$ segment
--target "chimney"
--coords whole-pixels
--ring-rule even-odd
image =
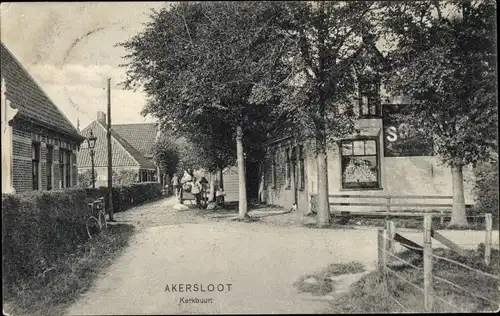
[[[100,111],[98,111],[97,114],[97,120],[104,125],[106,125],[107,124],[106,119],[106,114],[104,112]]]

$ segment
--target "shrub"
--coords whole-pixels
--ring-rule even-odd
[[[483,214],[486,213],[492,213],[495,223],[498,223],[499,213],[499,195],[498,191],[499,187],[499,177],[498,162],[493,163],[485,163],[477,166],[475,170],[476,176],[476,181],[474,190],[476,201],[476,207],[477,211]]]
[[[92,185],[92,172],[91,170],[88,170],[78,173],[78,184],[77,186],[81,188],[90,188]],[[97,172],[94,171],[94,179],[97,179]]]
[[[7,287],[19,280],[23,280],[35,277],[53,266],[59,258],[73,252],[88,239],[85,222],[89,215],[89,211],[85,202],[86,198],[96,198],[104,196],[108,200],[107,190],[104,186],[96,189],[72,188],[63,190],[47,191],[36,191],[12,195],[2,195],[2,243],[4,250],[2,254],[2,260],[4,271],[3,282]],[[143,183],[113,188],[113,206],[114,212],[121,212],[133,206],[161,197],[161,188],[159,183]]]
[[[125,185],[129,185],[130,184],[135,183],[138,178],[138,173],[137,171],[121,169],[117,171],[113,170],[112,181],[113,179],[113,186]]]

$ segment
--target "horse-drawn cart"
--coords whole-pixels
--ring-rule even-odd
[[[181,187],[179,194],[179,200],[180,204],[184,204],[184,201],[190,201],[190,204],[196,204],[196,199],[193,193],[189,192],[184,192],[184,191]],[[208,190],[202,189],[201,193],[200,202],[202,208],[204,209],[207,207],[208,203]]]

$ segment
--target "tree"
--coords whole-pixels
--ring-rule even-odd
[[[177,145],[172,140],[170,135],[162,134],[159,138],[155,143],[153,147],[153,160],[160,170],[162,174],[167,173],[165,174],[171,175],[177,172],[177,168],[179,163],[179,149]]]
[[[78,187],[84,188],[88,188],[92,187],[92,171],[90,170],[86,170],[86,171],[79,173],[78,174]],[[97,178],[97,172],[94,171],[94,174],[96,180]]]
[[[356,89],[355,54],[361,47],[363,31],[368,29],[368,16],[373,13],[374,3],[366,1],[338,2],[337,1],[327,2],[287,2],[286,11],[289,17],[280,21],[280,25],[295,42],[296,48],[292,53],[291,61],[293,65],[295,84],[286,88],[290,90],[287,94],[288,98],[282,102],[282,106],[290,108],[294,116],[289,116],[294,125],[300,124],[303,137],[313,136],[315,142],[315,152],[318,178],[317,207],[318,212],[317,219],[319,226],[327,225],[330,221],[327,158],[327,144],[351,134],[356,130],[354,124],[353,97]]]
[[[388,91],[396,95],[407,95],[413,102],[409,108],[412,124],[422,127],[428,137],[434,139],[436,153],[443,163],[451,167],[453,190],[453,207],[450,225],[467,226],[463,184],[463,167],[488,159],[491,152],[497,151],[496,134],[498,122],[498,114],[496,104],[496,86],[495,19],[496,6],[493,1],[451,1],[411,1],[384,3],[387,18],[384,25],[388,33],[396,39],[395,48],[387,55],[392,65],[387,82]]]
[[[158,118],[163,128],[184,131],[185,135],[195,135],[194,140],[197,145],[202,144],[197,139],[207,126],[216,127],[215,122],[220,122],[235,144],[239,178],[239,217],[247,217],[247,205],[244,160],[244,143],[245,129],[251,126],[253,109],[264,109],[267,102],[257,102],[251,97],[264,91],[269,95],[274,95],[277,86],[288,78],[284,67],[289,37],[273,27],[281,17],[283,4],[271,2],[221,2],[199,3],[185,2],[176,4],[152,13],[151,17],[152,21],[147,24],[145,30],[121,45],[130,52],[126,57],[130,60],[125,87],[134,88],[142,86],[148,97],[148,104],[142,113],[148,113]],[[223,141],[229,138],[217,133],[211,134],[212,142]]]

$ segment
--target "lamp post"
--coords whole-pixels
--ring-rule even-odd
[[[87,140],[90,151],[91,162],[92,182],[92,188],[95,188],[95,183],[94,164],[94,157],[95,153],[94,151],[95,145],[97,138],[93,135],[93,131],[91,129],[90,134],[90,136]]]

